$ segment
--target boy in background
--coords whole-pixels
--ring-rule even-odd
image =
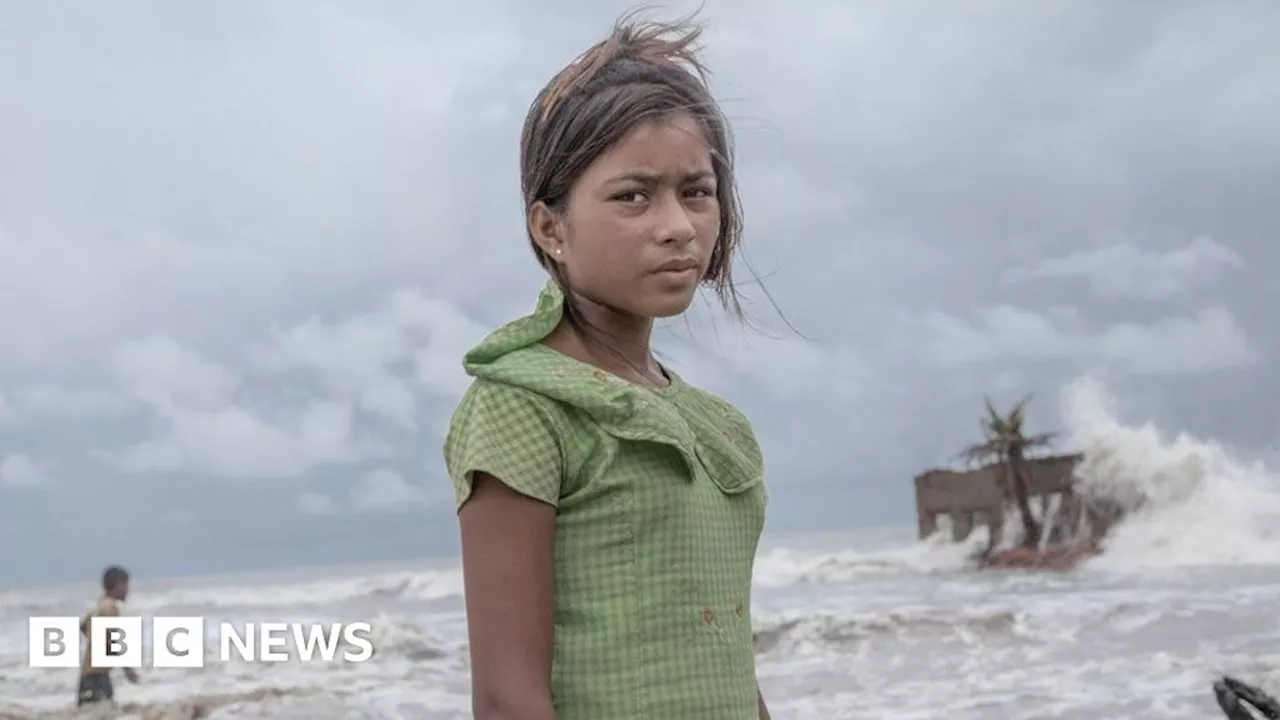
[[[95,616],[104,617],[120,616],[120,606],[127,598],[129,587],[129,573],[119,566],[110,566],[104,572],[102,578],[103,593],[96,605],[82,620],[80,630],[86,641],[82,660],[77,699],[77,706],[96,703],[108,703],[114,700],[109,668],[94,667],[91,662],[91,654],[89,629],[90,619]],[[137,683],[139,679],[136,671],[132,668],[123,668],[126,679],[131,683]]]

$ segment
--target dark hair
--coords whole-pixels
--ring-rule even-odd
[[[117,586],[121,583],[129,579],[129,573],[122,567],[113,565],[105,569],[102,576],[102,586],[105,591],[109,591]]]
[[[554,211],[563,210],[573,184],[592,162],[622,139],[639,124],[682,111],[692,114],[706,135],[717,180],[717,198],[720,210],[720,229],[703,282],[713,287],[726,309],[741,319],[743,315],[739,296],[731,274],[732,258],[741,238],[743,223],[733,170],[732,137],[729,125],[706,85],[708,73],[697,57],[696,43],[703,30],[688,19],[671,23],[640,21],[634,11],[619,19],[609,37],[593,46],[557,74],[536,97],[525,120],[521,142],[521,185],[526,214],[540,201]],[[537,259],[564,291],[566,320],[582,331],[586,324],[571,292],[563,269],[537,245],[530,230],[529,239]]]

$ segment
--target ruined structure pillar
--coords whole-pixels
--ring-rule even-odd
[[[927,538],[937,530],[936,517],[933,513],[922,510],[918,510],[917,516],[918,524],[918,533],[920,539]]]

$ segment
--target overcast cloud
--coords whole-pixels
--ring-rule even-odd
[[[440,454],[444,426],[463,387],[460,356],[491,327],[529,309],[544,279],[523,239],[516,158],[522,112],[548,76],[606,31],[623,3],[407,2],[0,2],[0,569],[0,586],[91,577],[112,561],[149,576],[453,554],[457,532]],[[1247,455],[1265,455],[1280,431],[1276,355],[1280,226],[1280,4],[1266,0],[1187,2],[709,0],[707,48],[718,92],[736,124],[749,258],[798,335],[789,331],[755,285],[745,284],[754,331],[705,308],[662,333],[662,350],[679,372],[720,392],[751,415],[768,457],[773,532],[910,519],[910,477],[971,442],[984,392],[1004,403],[1033,390],[1036,430],[1058,427],[1057,391],[1083,372],[1104,378],[1130,417],[1218,438]]]

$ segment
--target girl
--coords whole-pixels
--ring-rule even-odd
[[[524,123],[520,169],[528,232],[535,255],[551,276],[532,313],[496,330],[465,356],[464,369],[475,379],[454,414],[444,450],[458,505],[475,715],[480,720],[752,720],[769,717],[757,686],[750,609],[753,563],[766,512],[762,457],[749,422],[729,403],[687,384],[649,351],[653,320],[680,315],[689,307],[699,283],[714,287],[727,308],[741,315],[729,268],[741,231],[727,123],[709,92],[693,46],[701,31],[692,25],[643,23],[624,18],[609,36],[560,72],[536,98]]]

